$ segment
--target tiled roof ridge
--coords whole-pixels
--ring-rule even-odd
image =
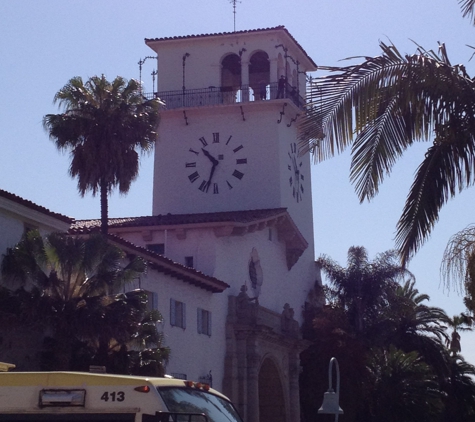
[[[238,35],[250,33],[263,32],[279,30],[284,30],[287,34],[293,41],[301,50],[310,61],[313,65],[317,67],[317,65],[314,61],[308,54],[298,41],[293,37],[284,25],[280,25],[273,27],[252,29],[229,32],[208,33],[204,34],[196,34],[180,36],[165,37],[159,38],[144,38],[146,44],[150,42],[159,41],[164,41],[179,40],[199,38],[209,37],[216,36]]]
[[[54,212],[43,206],[37,204],[29,200],[23,198],[17,195],[7,191],[0,189],[0,197],[10,200],[31,209],[42,213],[50,216],[67,223],[72,223],[75,221],[74,218],[66,216],[62,214]]]
[[[136,251],[142,255],[146,255],[147,256],[155,261],[159,261],[165,264],[175,267],[181,271],[189,273],[191,277],[192,276],[203,278],[219,286],[223,291],[231,286],[227,283],[212,276],[207,275],[202,272],[174,261],[166,256],[156,253],[148,249],[141,246],[135,244],[119,236],[112,234],[108,233],[107,236],[111,241],[127,247],[131,249]]]
[[[194,38],[209,37],[213,36],[230,35],[237,35],[249,33],[259,32],[263,32],[275,30],[284,30],[288,32],[284,25],[279,25],[274,27],[262,28],[252,29],[227,32],[207,33],[203,34],[194,34],[188,35],[176,36],[157,38],[145,38],[145,42],[159,41],[172,40],[176,40]]]
[[[126,217],[109,218],[109,227],[119,226],[125,224],[140,225],[141,222],[153,225],[160,220],[173,219],[174,223],[170,222],[168,224],[188,224],[200,219],[207,222],[218,222],[235,220],[240,214],[249,217],[253,217],[256,219],[265,218],[286,212],[287,208],[266,208],[264,209],[243,210],[235,211],[228,211],[201,213],[171,214],[172,213],[148,216]],[[101,222],[100,219],[86,219],[84,220],[76,220],[71,230],[73,232],[85,227],[90,226],[99,227]],[[180,219],[183,221],[180,223]]]

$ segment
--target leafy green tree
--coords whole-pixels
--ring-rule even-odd
[[[157,324],[163,320],[162,316],[159,311],[153,310],[146,313],[144,318],[141,322],[137,331],[129,344],[130,348],[129,353],[129,372],[134,375],[165,376],[165,371],[164,364],[167,362],[170,354],[169,348],[163,346],[163,333],[157,330]]]
[[[475,225],[469,225],[464,229],[451,237],[445,249],[441,266],[441,274],[447,284],[451,284],[458,283],[458,286],[465,292],[464,303],[468,311],[473,315],[475,314]]]
[[[69,152],[71,159],[69,172],[72,177],[77,177],[79,193],[83,196],[90,190],[94,196],[100,192],[101,208],[101,231],[107,234],[108,226],[108,196],[114,188],[118,187],[120,193],[128,193],[131,183],[138,177],[139,163],[138,150],[142,152],[151,152],[157,137],[157,128],[159,121],[159,107],[161,103],[158,99],[146,100],[141,94],[139,82],[132,80],[128,81],[118,76],[111,83],[102,75],[92,77],[84,83],[81,77],[72,78],[54,97],[54,102],[65,109],[62,114],[47,114],[43,120],[43,125],[59,150]]]
[[[460,315],[454,315],[453,317],[446,320],[446,324],[453,330],[449,339],[447,339],[446,344],[453,356],[454,356],[460,353],[462,349],[461,350],[460,336],[459,331],[472,331],[473,318],[465,314],[461,313]]]
[[[361,63],[340,67],[318,67],[330,71],[328,75],[315,78],[309,89],[309,110],[302,125],[302,136],[314,153],[317,161],[325,160],[351,146],[352,156],[350,178],[361,201],[369,200],[377,194],[384,177],[390,174],[395,163],[412,144],[418,141],[427,141],[431,143],[418,169],[411,187],[401,216],[397,224],[396,245],[404,265],[428,238],[438,218],[441,207],[457,193],[475,182],[475,115],[473,105],[475,101],[475,80],[467,74],[464,66],[451,64],[444,44],[440,44],[438,53],[418,47],[416,54],[404,55],[392,44],[381,43],[382,55],[375,57],[365,57]],[[461,4],[465,15],[473,16],[474,4],[473,0],[462,0]]]
[[[20,319],[34,329],[42,328],[48,335],[43,352],[43,368],[61,370],[78,369],[73,356],[81,355],[84,362],[102,365],[107,365],[112,354],[128,344],[136,333],[146,310],[146,295],[141,291],[118,294],[119,289],[145,271],[145,262],[137,257],[124,266],[125,254],[119,249],[109,244],[100,233],[86,238],[69,236],[63,233],[52,233],[43,238],[38,231],[29,231],[15,247],[8,250],[2,262],[2,280],[14,287],[22,286],[13,293],[19,305],[18,314]]]
[[[371,390],[367,396],[366,406],[368,422],[378,422],[382,421],[389,422],[433,422],[443,409],[443,394],[433,373],[431,367],[421,360],[416,351],[405,353],[391,345],[389,348],[373,350],[369,356],[367,365],[368,375],[368,383]]]
[[[446,314],[441,308],[428,306],[426,302],[430,300],[428,294],[421,294],[415,287],[415,281],[407,280],[404,284],[398,285],[390,294],[389,306],[381,310],[380,318],[375,323],[371,334],[373,338],[372,343],[380,347],[391,344],[406,353],[415,351],[426,363],[430,365],[438,376],[443,377],[448,374],[448,354],[444,344],[448,339],[445,325],[449,319]]]
[[[447,328],[451,320],[441,308],[428,306],[429,296],[419,292],[411,275],[402,267],[394,253],[379,254],[376,260],[370,261],[363,247],[349,249],[347,267],[343,268],[327,257],[321,257],[318,261],[328,278],[329,285],[325,287],[326,303],[317,313],[313,321],[314,335],[306,338],[313,343],[301,356],[303,370],[301,376],[301,405],[305,420],[318,422],[322,416],[315,417],[321,402],[315,399],[323,396],[327,388],[326,379],[328,364],[331,357],[337,357],[341,372],[340,402],[348,422],[387,422],[470,420],[473,411],[472,400],[475,395],[475,386],[471,374],[474,368],[465,362],[460,355],[451,356],[445,344],[448,339]]]
[[[412,277],[411,273],[404,268],[397,262],[395,253],[391,251],[378,255],[374,261],[369,261],[366,249],[362,247],[351,247],[348,252],[347,268],[342,267],[327,256],[322,256],[317,259],[317,263],[325,274],[331,287],[327,290],[330,300],[342,307],[348,316],[356,332],[363,332],[377,317],[381,309],[387,302],[385,294],[388,290],[388,285],[392,285],[405,276]]]
[[[441,419],[444,422],[472,422],[475,418],[475,367],[464,360],[459,354],[450,358],[450,370],[449,375],[441,384],[441,388],[444,393],[444,400],[445,410]]]

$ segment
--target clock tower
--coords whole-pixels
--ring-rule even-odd
[[[305,109],[306,73],[317,70],[316,64],[283,26],[273,28],[215,34],[146,39],[146,43],[158,56],[158,91],[146,95],[159,97],[164,103],[155,150],[152,225],[140,229],[146,247],[159,246],[166,257],[228,284],[227,292],[210,297],[202,306],[221,318],[215,318],[212,340],[215,348],[195,364],[210,366],[224,393],[230,397],[248,422],[299,422],[299,355],[306,343],[301,340],[299,326],[302,322],[304,305],[310,303],[320,281],[314,255],[310,155],[300,153],[298,126]],[[169,364],[177,372],[187,364],[186,347],[176,347],[175,360]],[[194,294],[177,298],[179,302],[197,300]]]
[[[304,112],[305,101],[306,72],[315,71],[317,66],[285,28],[275,28],[219,34],[153,39],[147,39],[145,43],[157,53],[158,67],[158,96],[165,104],[159,129],[159,140],[156,145],[153,196],[153,214],[215,212],[278,208],[285,207],[309,242],[313,236],[312,209],[310,179],[310,156],[299,154],[298,135],[299,118]]]

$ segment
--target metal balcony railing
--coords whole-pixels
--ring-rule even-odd
[[[211,87],[200,89],[190,89],[170,91],[165,91],[143,94],[148,99],[157,97],[165,103],[165,108],[170,109],[207,106],[226,104],[245,103],[249,102],[273,100],[279,98],[289,99],[300,108],[305,109],[305,101],[294,88],[289,85],[279,92],[277,83],[273,83],[261,87],[261,89],[254,91],[251,86],[233,87]]]

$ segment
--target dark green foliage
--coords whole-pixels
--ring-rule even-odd
[[[10,288],[1,287],[0,292],[0,318],[4,325],[8,318],[15,318],[16,323],[31,330],[46,333],[42,344],[37,346],[40,351],[40,370],[88,370],[89,365],[104,365],[110,372],[129,373],[131,359],[129,347],[138,337],[152,317],[147,312],[147,295],[141,290],[118,293],[128,283],[144,272],[146,263],[138,257],[126,259],[125,253],[109,243],[106,238],[99,234],[83,237],[76,237],[61,233],[52,233],[43,238],[37,231],[29,231],[14,248],[8,250],[2,262],[2,282]],[[160,349],[161,338],[155,325],[148,327],[148,333],[156,342],[151,345]],[[139,344],[135,350],[141,351],[144,347]],[[168,355],[164,352],[160,357],[166,360]],[[160,319],[155,315],[154,323]]]
[[[415,54],[408,55],[400,53],[394,44],[379,43],[383,54],[376,57],[361,57],[362,63],[339,67],[318,66],[330,74],[313,79],[307,94],[310,104],[302,126],[302,140],[314,153],[315,161],[322,161],[350,147],[352,155],[350,178],[361,201],[370,200],[378,193],[380,184],[392,171],[397,160],[416,142],[430,142],[427,151],[417,171],[401,216],[397,224],[396,245],[403,263],[407,262],[428,238],[438,218],[440,210],[445,203],[463,189],[473,185],[475,180],[475,80],[468,75],[464,66],[451,64],[444,44],[439,44],[438,51],[426,50],[419,46]],[[464,14],[473,18],[474,2],[470,0],[460,0]]]
[[[410,275],[398,264],[394,253],[381,254],[373,261],[368,260],[365,248],[355,247],[349,249],[347,268],[341,267],[327,257],[321,257],[318,261],[330,284],[325,287],[327,302],[313,319],[313,332],[308,339],[312,341],[312,346],[302,353],[301,396],[302,410],[305,422],[332,420],[333,415],[317,415],[324,393],[328,388],[328,363],[332,357],[336,357],[339,363],[341,378],[340,404],[346,413],[341,418],[348,422],[398,422],[425,421],[430,422],[456,420],[468,421],[473,417],[475,394],[475,382],[470,376],[475,370],[473,366],[466,363],[460,355],[451,356],[445,344],[449,339],[446,328],[450,320],[442,309],[426,305],[429,297],[418,292],[413,279],[403,280]]]
[[[147,100],[143,98],[138,81],[132,80],[128,81],[118,76],[110,83],[103,75],[91,77],[85,84],[80,77],[72,78],[55,96],[54,101],[65,108],[64,113],[46,115],[42,123],[59,150],[69,152],[71,159],[69,174],[78,179],[78,190],[82,196],[90,190],[94,195],[100,192],[102,232],[107,234],[108,196],[113,189],[118,187],[120,193],[128,193],[131,183],[138,177],[139,163],[138,150],[142,152],[151,152],[157,137],[160,101],[157,99]]]

